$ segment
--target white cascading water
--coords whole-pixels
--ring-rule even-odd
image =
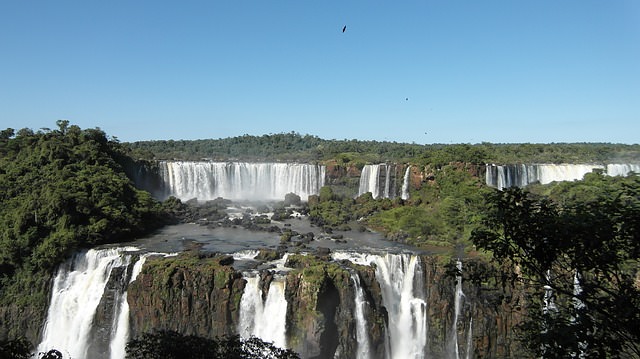
[[[607,175],[612,176],[627,176],[631,173],[640,174],[640,164],[608,164],[606,167],[606,171]]]
[[[385,198],[390,198],[393,196],[390,194],[391,186],[391,166],[387,165],[385,167],[385,182],[383,196]]]
[[[252,260],[256,258],[258,256],[259,252],[258,250],[242,250],[232,254],[234,260]]]
[[[257,337],[267,342],[271,342],[276,346],[282,348],[287,348],[286,337],[286,319],[287,303],[285,297],[285,285],[284,278],[275,278],[271,281],[266,298],[263,301],[260,279],[257,275],[245,277],[247,282],[241,299],[238,331],[241,337],[246,338],[253,336]]]
[[[305,200],[311,195],[318,194],[324,184],[325,174],[325,167],[320,165],[292,163],[254,163],[232,162],[212,162],[164,161],[159,163],[161,177],[164,184],[164,196],[174,196],[182,200],[188,200],[194,198],[202,201],[215,199],[219,197],[236,200],[281,200],[289,193],[295,193]]]
[[[110,345],[110,359],[124,359],[126,354],[125,350],[126,344],[129,338],[129,331],[130,327],[129,322],[129,307],[127,299],[127,291],[124,291],[120,297],[117,304],[116,313],[120,313],[116,316],[114,316],[115,322],[112,328],[112,335]],[[142,254],[136,262],[133,267],[129,284],[135,280],[140,272],[147,258],[151,254]]]
[[[72,358],[89,358],[87,351],[91,341],[90,335],[96,310],[113,269],[117,267],[128,266],[130,259],[130,255],[124,252],[137,250],[137,248],[126,247],[97,250],[92,249],[77,254],[59,268],[53,284],[51,300],[43,333],[43,338],[38,347],[38,352],[45,352],[53,348]]]
[[[394,178],[395,165],[387,164],[375,164],[373,165],[365,165],[362,170],[359,183],[358,196],[366,193],[371,192],[373,198],[393,198],[396,196]],[[384,176],[384,183],[382,180],[381,176]]]
[[[380,255],[340,252],[333,252],[332,257],[336,260],[348,260],[356,264],[365,265],[375,264],[376,278],[381,288],[383,302],[388,312],[388,349],[387,358],[396,359],[425,358],[426,347],[428,334],[427,319],[427,307],[424,295],[424,282],[422,276],[422,266],[419,257],[411,254],[390,254]]]
[[[555,304],[553,289],[549,284],[543,286],[544,291],[543,302],[543,313],[546,314],[552,312],[557,312],[557,308]],[[551,271],[547,270],[545,275],[547,283],[551,283],[552,275]]]
[[[581,276],[579,272],[575,270],[574,277],[573,305],[575,312],[575,316],[571,319],[575,323],[579,323],[581,319],[580,313],[586,309],[586,306],[583,301],[579,299],[583,291],[581,283]],[[577,345],[578,351],[577,353],[572,353],[572,358],[585,358],[588,347],[588,343],[585,341],[579,341]]]
[[[371,359],[371,349],[368,332],[368,328],[365,314],[367,303],[365,299],[359,276],[357,273],[352,273],[351,278],[355,288],[355,296],[354,300],[356,328],[356,336],[358,347],[356,359]]]
[[[593,170],[603,170],[608,176],[626,176],[632,173],[640,173],[640,165],[636,164],[609,164],[605,166],[597,164],[543,164],[495,165],[491,164],[486,166],[485,180],[488,185],[500,189],[512,187],[524,187],[532,183],[538,182],[542,184],[547,184],[556,181],[569,181],[580,180],[587,174],[593,172]]]
[[[464,294],[462,290],[462,278],[460,274],[456,276],[455,296],[454,303],[454,317],[452,325],[451,334],[451,338],[450,342],[449,342],[451,346],[449,354],[450,358],[459,359],[460,355],[458,343],[458,329],[457,331],[459,316],[460,318],[462,307],[462,301],[464,297]],[[459,259],[456,263],[456,266],[459,274],[462,270],[462,263]]]
[[[376,258],[376,276],[381,286],[383,299],[389,313],[390,358],[394,359],[407,358],[424,358],[427,335],[427,307],[424,299],[422,278],[417,274],[422,272],[420,260],[418,256],[405,254],[388,254]]]
[[[409,191],[410,179],[411,167],[412,166],[408,165],[405,171],[402,188],[401,193],[401,199],[406,200],[410,198]]]
[[[472,358],[473,348],[473,317],[471,317],[469,322],[469,326],[467,338],[466,349],[466,359],[470,359]]]
[[[371,192],[373,198],[378,198],[380,195],[379,181],[380,165],[366,165],[362,168],[359,184],[358,196],[359,196],[368,192]]]
[[[547,184],[556,181],[570,181],[583,179],[584,175],[591,172],[595,169],[604,169],[604,166],[595,164],[521,164],[517,165],[486,165],[486,181],[487,185],[501,189],[512,187],[524,187],[529,184],[538,182],[542,184]]]
[[[545,275],[547,284],[543,286],[544,291],[542,312],[543,314],[543,320],[541,333],[544,334],[548,331],[545,317],[557,313],[558,310],[555,304],[553,289],[549,284],[551,283],[552,275],[551,271],[547,270]],[[543,354],[543,358],[548,348],[548,344],[541,344],[541,351]]]

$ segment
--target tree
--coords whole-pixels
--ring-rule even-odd
[[[26,359],[31,357],[30,349],[31,345],[27,339],[23,338],[17,338],[19,339],[4,341],[0,341],[0,359]]]
[[[41,352],[36,355],[31,353],[31,344],[25,337],[12,340],[4,341],[0,341],[0,359],[27,359],[31,358],[44,359],[63,359],[63,355],[56,349],[52,349],[46,352]]]
[[[98,129],[82,130],[64,120],[57,122],[59,130],[34,132],[26,129],[20,130],[16,136],[12,136],[12,131],[6,131],[0,141],[0,306],[15,305],[23,312],[44,315],[47,301],[48,282],[56,266],[67,259],[74,251],[101,243],[127,241],[161,226],[168,215],[159,202],[153,199],[149,193],[136,189],[133,182],[127,177],[120,162],[123,146],[108,139],[105,133]],[[24,333],[19,321],[0,320],[0,333]]]
[[[0,140],[7,140],[14,136],[15,132],[13,128],[8,128],[4,130],[1,130],[0,133]]]
[[[128,342],[126,348],[126,358],[131,359],[238,359],[299,359],[298,355],[291,350],[278,348],[257,338],[243,339],[238,336],[233,336],[215,339],[209,339],[190,335],[186,336],[173,331],[157,331],[153,333],[146,333],[139,337]]]
[[[528,192],[515,188],[504,191],[497,191],[488,199],[491,206],[483,228],[473,231],[472,238],[475,245],[492,253],[494,261],[501,263],[510,261],[514,268],[514,279],[521,281],[530,289],[528,315],[520,329],[526,346],[539,357],[640,357],[640,291],[636,280],[640,261],[640,178],[626,179],[609,179],[597,181],[601,195],[584,202],[567,201],[561,206],[545,197],[537,197]]]

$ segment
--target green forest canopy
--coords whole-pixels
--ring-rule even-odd
[[[46,280],[54,268],[76,250],[98,244],[125,241],[159,227],[165,219],[165,212],[160,203],[153,199],[149,193],[135,188],[132,181],[126,176],[120,161],[126,159],[124,146],[107,138],[106,134],[98,129],[83,130],[65,121],[58,121],[58,129],[34,132],[25,128],[15,133],[10,128],[1,132],[0,139],[0,303],[35,300],[26,293],[34,293],[40,306],[44,305]]]
[[[355,161],[369,163],[390,161],[422,164],[441,165],[453,162],[510,164],[515,163],[617,163],[640,162],[640,145],[613,144],[609,143],[495,144],[490,143],[470,144],[429,144],[423,145],[382,141],[338,140],[326,140],[310,135],[303,135],[293,132],[258,136],[247,135],[221,139],[143,141],[124,144],[131,148],[131,156],[137,159],[188,160],[211,159],[215,160],[282,161],[325,161],[334,160],[343,163]]]

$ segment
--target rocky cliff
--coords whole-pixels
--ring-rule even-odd
[[[462,261],[462,271],[457,273],[451,263],[444,263],[441,258],[428,256],[423,257],[425,286],[428,309],[429,345],[429,358],[450,358],[453,351],[453,337],[455,332],[459,353],[469,358],[499,358],[526,357],[516,337],[515,327],[519,324],[522,318],[524,305],[522,293],[524,289],[518,287],[516,283],[505,282],[500,273],[502,269],[493,268],[481,260],[468,259]],[[462,287],[461,311],[454,331],[456,274],[460,275]],[[467,354],[468,349],[471,353]]]
[[[162,258],[164,257],[149,258],[135,281],[128,288],[128,300],[130,308],[131,332],[132,337],[153,330],[171,330],[186,334],[212,338],[236,333],[239,311],[239,306],[245,282],[239,273],[230,266],[234,258],[226,256],[208,256],[190,252],[174,257]]]
[[[370,338],[372,356],[376,358],[384,358],[385,346],[385,329],[386,311],[383,307],[379,284],[375,281],[374,268],[331,262],[322,257],[296,255],[288,258],[287,266],[294,268],[287,276],[286,298],[289,304],[287,314],[289,344],[291,348],[306,358],[333,358],[337,352],[339,358],[355,358],[359,347],[356,338],[354,298],[355,294],[354,282],[350,279],[357,274],[361,279],[368,305],[366,316]]]
[[[329,256],[310,255],[289,255],[287,266],[285,295],[287,302],[287,346],[299,353],[304,358],[355,358],[359,349],[356,338],[354,274],[359,276],[367,304],[365,313],[371,358],[383,358],[388,348],[388,316],[374,266],[357,265],[347,261],[333,261]],[[461,356],[477,358],[517,357],[523,353],[514,337],[513,330],[520,320],[523,304],[512,284],[502,282],[498,271],[489,269],[480,261],[467,261],[463,263],[462,282],[463,297],[459,315],[455,314],[456,274],[440,258],[421,256],[422,268],[418,274],[423,282],[428,334],[425,350],[428,358],[450,358],[457,350]],[[168,258],[153,258],[148,260],[139,276],[129,287],[132,336],[155,329],[167,329],[189,334],[211,337],[237,333],[240,305],[245,283],[241,273],[234,269],[229,256],[205,256],[192,253]],[[264,294],[268,289],[273,271],[263,271],[260,276]]]

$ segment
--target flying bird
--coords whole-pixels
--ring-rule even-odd
[[[342,30],[343,34],[346,30],[346,26],[347,25],[343,26]]]

